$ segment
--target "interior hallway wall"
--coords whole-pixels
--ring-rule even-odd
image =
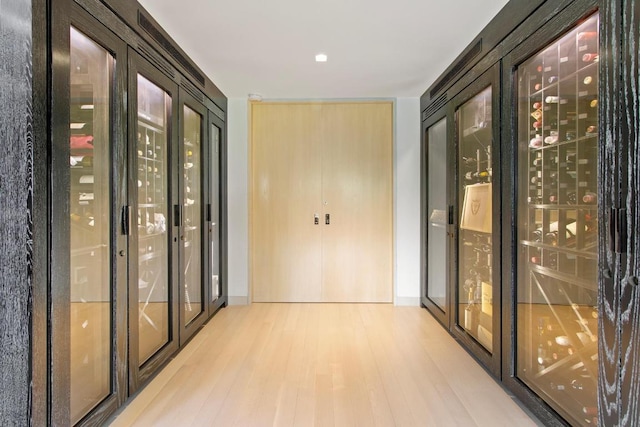
[[[394,301],[396,305],[418,305],[420,297],[419,231],[420,201],[420,123],[419,98],[395,98],[394,158]],[[249,105],[246,98],[229,98],[227,126],[228,134],[228,276],[229,304],[246,304],[249,299],[249,250],[248,173],[248,109]]]

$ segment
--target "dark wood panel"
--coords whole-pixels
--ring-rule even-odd
[[[601,36],[600,43],[600,109],[600,151],[599,170],[600,176],[599,189],[600,193],[599,214],[600,222],[599,245],[599,257],[603,273],[599,275],[599,384],[598,402],[600,425],[618,425],[619,417],[618,403],[620,343],[618,329],[618,320],[620,316],[619,295],[619,284],[620,272],[617,268],[615,255],[609,250],[607,225],[610,220],[608,208],[617,206],[619,198],[617,177],[620,166],[617,156],[620,138],[617,120],[620,114],[620,105],[616,96],[620,89],[619,75],[620,71],[620,47],[619,28],[620,11],[619,2],[602,2],[600,25]]]
[[[499,60],[521,44],[533,33],[553,19],[568,6],[572,6],[574,10],[581,8],[584,2],[571,0],[563,0],[551,2],[525,2],[521,4],[515,1],[509,2],[501,12],[496,16],[470,45],[474,44],[478,38],[483,38],[483,52],[454,79],[445,87],[449,98],[455,96]],[[421,112],[433,101],[429,95],[432,85],[421,98]],[[442,78],[440,76],[435,84]]]
[[[620,308],[619,325],[621,333],[620,338],[620,383],[619,425],[638,425],[640,421],[640,403],[638,399],[640,392],[640,317],[640,294],[637,283],[640,267],[638,228],[640,224],[640,213],[638,192],[640,187],[640,113],[638,102],[640,95],[640,53],[638,49],[640,22],[640,4],[634,0],[624,0],[622,13],[618,15],[622,20],[622,48],[620,56],[620,71],[622,78],[620,90],[624,110],[620,116],[621,130],[621,138],[616,142],[621,182],[619,187],[620,195],[617,207],[626,209],[627,215],[626,236],[620,235],[622,247],[626,253],[619,254],[621,266],[616,277],[620,288]],[[619,228],[625,225],[619,223]]]
[[[215,105],[224,111],[227,109],[227,98],[217,86],[205,75],[205,83],[203,86],[193,78],[185,68],[167,54],[168,52],[159,45],[146,31],[142,29],[138,23],[138,14],[141,10],[145,15],[155,26],[159,28],[162,36],[170,41],[173,47],[181,55],[188,59],[190,65],[201,74],[205,74],[200,69],[173,40],[169,34],[159,25],[139,3],[128,0],[102,0],[102,2],[118,16],[118,21],[122,20],[129,26],[128,30],[134,29],[138,36],[154,47],[159,52],[177,68],[180,69],[182,74],[189,77],[192,82],[202,89]],[[94,13],[101,9],[98,2],[94,0],[77,0]],[[100,19],[108,15],[112,16],[111,21],[115,16],[102,11]],[[138,43],[133,43],[129,40],[125,40],[134,47]]]
[[[0,313],[0,392],[0,418],[5,425],[28,425],[30,416],[30,329],[31,323],[30,308],[31,304],[30,295],[33,278],[33,232],[31,216],[33,204],[33,146],[34,142],[32,92],[32,0],[8,0],[0,3],[0,47],[2,59],[0,102],[3,112],[0,118],[0,225],[0,298],[2,306]]]
[[[49,267],[48,256],[49,233],[48,208],[49,185],[48,168],[48,108],[49,102],[47,77],[49,60],[48,51],[49,36],[47,30],[47,17],[46,0],[34,0],[32,4],[33,12],[32,34],[33,38],[32,52],[33,62],[33,132],[34,137],[33,154],[33,198],[32,209],[33,231],[33,263],[31,351],[32,386],[31,395],[31,423],[35,426],[47,425],[49,393],[47,371],[48,335],[48,271]]]

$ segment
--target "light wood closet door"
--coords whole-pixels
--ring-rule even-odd
[[[321,300],[321,243],[322,225],[314,225],[314,214],[321,215],[321,155],[320,124],[317,119],[320,112],[320,104],[252,104],[252,244],[251,275],[254,302],[316,302]]]
[[[323,276],[322,295],[323,301],[340,302],[392,302],[392,261],[393,257],[392,226],[392,103],[348,104],[325,104],[323,111],[323,194],[324,214],[330,214],[330,225],[323,225]]]
[[[252,153],[251,276],[254,302],[291,302],[392,302],[392,103],[339,103],[273,104],[252,104]],[[319,225],[314,225],[314,214],[318,215]]]

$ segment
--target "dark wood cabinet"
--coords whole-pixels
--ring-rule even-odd
[[[450,267],[446,280],[450,297],[440,310],[428,301],[429,232],[428,188],[429,164],[423,156],[423,303],[486,368],[547,425],[635,425],[640,421],[636,398],[638,391],[638,267],[637,244],[638,198],[638,90],[640,84],[637,47],[640,11],[635,1],[576,0],[556,2],[542,1],[532,10],[523,10],[512,25],[500,14],[477,38],[422,97],[423,144],[429,143],[430,122],[447,115],[459,123],[448,128],[446,143],[459,154],[448,157],[448,180],[455,184],[448,192],[453,238],[446,255]],[[493,66],[501,69],[493,86],[498,92],[495,133],[501,178],[494,181],[494,191],[503,196],[494,202],[494,218],[499,276],[494,277],[493,291],[502,293],[497,302],[501,316],[494,352],[499,352],[499,369],[476,348],[481,344],[460,316],[461,278],[466,272],[459,223],[463,204],[462,167],[482,159],[470,160],[459,144],[465,134],[459,115],[451,113],[487,85],[479,83]],[[511,0],[504,9],[516,8],[521,1]],[[467,301],[478,300],[470,291]],[[501,30],[504,38],[492,39]]]
[[[163,46],[173,43],[159,27],[142,37],[133,26],[158,26],[139,5],[80,0],[59,3],[48,18],[51,24],[50,54],[46,66],[51,68],[50,109],[51,118],[50,179],[54,184],[47,190],[50,273],[44,299],[39,299],[33,310],[43,310],[50,325],[46,341],[50,348],[50,365],[46,359],[47,349],[36,348],[33,366],[48,366],[36,383],[45,385],[51,392],[35,391],[33,406],[51,408],[37,416],[52,425],[101,425],[171,359],[211,315],[226,304],[226,171],[225,97],[177,47],[167,52]],[[121,19],[114,11],[147,17],[130,22]]]

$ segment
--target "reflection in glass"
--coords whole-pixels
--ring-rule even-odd
[[[169,340],[169,298],[168,271],[169,261],[167,224],[168,212],[168,170],[167,165],[169,109],[171,100],[166,92],[142,76],[138,74],[138,120],[136,148],[137,152],[137,202],[138,273],[139,317],[139,360],[140,366]]]
[[[221,295],[220,268],[220,254],[219,250],[220,240],[219,215],[220,199],[220,192],[219,188],[220,182],[220,169],[219,165],[220,157],[220,130],[216,125],[211,125],[211,184],[210,188],[211,206],[210,241],[211,247],[210,253],[211,259],[211,301],[217,300]]]
[[[201,255],[202,241],[201,201],[202,195],[200,186],[201,180],[201,145],[202,119],[201,115],[184,105],[184,138],[183,143],[184,157],[184,171],[183,190],[184,194],[183,209],[184,213],[183,232],[184,257],[183,264],[185,280],[184,287],[184,324],[186,325],[202,312],[203,308]]]
[[[114,59],[107,51],[75,29],[71,27],[70,42],[70,269],[71,312],[70,323],[70,389],[71,419],[74,424],[111,393],[111,275],[110,271],[111,237],[110,157],[111,81]]]
[[[492,239],[492,152],[492,88],[488,87],[457,110],[459,144],[458,153],[459,175],[459,199],[458,211],[460,215],[458,246],[458,324],[489,351],[492,352],[493,322],[493,287],[492,260],[493,256]]]
[[[428,214],[427,245],[427,297],[445,312],[447,311],[446,304],[447,238],[446,230],[447,224],[447,199],[446,194],[447,160],[446,119],[442,119],[428,129],[427,137],[428,175],[428,195],[427,210]]]
[[[518,67],[518,138],[520,146],[518,164],[518,204],[517,363],[517,376],[574,425],[597,425],[598,350],[597,345],[597,247],[598,221],[597,209],[598,93],[598,16],[594,15]]]

